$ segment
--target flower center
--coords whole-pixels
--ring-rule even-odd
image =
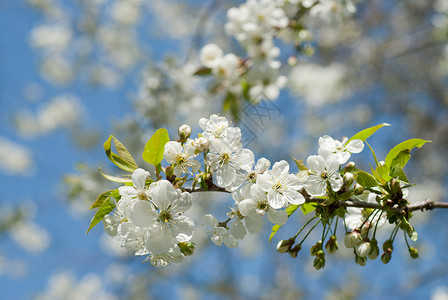
[[[279,182],[276,182],[278,183],[274,186],[274,190],[281,194],[282,194],[284,189],[283,185]]]
[[[321,175],[321,178],[324,179],[328,179],[329,177],[327,171],[323,171]]]
[[[222,165],[228,163],[230,160],[230,155],[227,153],[226,153],[222,155],[221,156],[219,163]]]
[[[164,223],[168,223],[172,220],[172,216],[171,213],[170,213],[166,211],[161,211],[159,215],[158,222]]]

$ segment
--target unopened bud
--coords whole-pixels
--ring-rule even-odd
[[[379,255],[379,250],[378,243],[376,239],[372,239],[370,243],[371,249],[369,255],[368,253],[368,258],[372,260],[376,259]]]
[[[386,249],[383,253],[381,257],[381,261],[385,264],[387,264],[391,259],[392,254],[392,250],[390,249]]]
[[[385,250],[390,249],[392,252],[393,248],[393,244],[392,240],[389,239],[385,241],[383,245],[383,251],[387,251]]]
[[[324,257],[316,257],[314,261],[313,265],[316,270],[322,269],[325,265],[325,261],[326,262]]]
[[[322,241],[318,241],[317,243],[313,245],[310,249],[310,253],[312,256],[316,256],[319,250],[322,250]]]
[[[192,255],[194,253],[194,249],[195,249],[194,243],[190,242],[179,242],[178,245],[182,253],[186,256]]]
[[[345,168],[345,172],[350,172],[354,170],[355,168],[355,164],[354,162],[350,162],[346,164]]]
[[[344,174],[343,179],[344,183],[346,186],[350,186],[354,181],[354,175],[351,173],[348,172]]]
[[[355,195],[361,195],[364,191],[364,187],[357,183],[354,188],[354,191]]]
[[[360,257],[364,258],[369,254],[371,250],[371,246],[369,242],[361,242],[355,249],[357,255]]]
[[[292,248],[289,252],[289,253],[292,258],[296,258],[301,249],[301,245],[299,244],[298,244]]]
[[[361,266],[365,266],[366,264],[367,258],[365,257],[361,257],[357,255],[355,257],[355,263],[360,265]]]
[[[209,142],[206,138],[202,137],[199,137],[194,140],[192,144],[197,150],[201,151],[205,151],[207,150],[209,146]]]
[[[287,240],[280,240],[277,245],[277,251],[280,253],[285,253],[289,252],[291,248],[295,241],[293,238],[291,238]]]
[[[180,126],[178,130],[178,132],[180,139],[182,143],[186,141],[190,136],[192,131],[191,127],[189,125],[183,124],[185,125]]]
[[[344,243],[347,248],[352,248],[358,245],[361,241],[361,235],[359,231],[355,230],[346,233],[344,239]]]
[[[410,246],[409,251],[411,258],[414,258],[415,259],[419,257],[418,249],[414,248],[415,247],[411,247]]]
[[[338,243],[336,239],[337,239],[335,235],[332,235],[328,241],[327,242],[325,246],[325,248],[329,254],[331,254],[335,253],[338,249]]]

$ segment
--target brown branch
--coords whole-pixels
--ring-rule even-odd
[[[432,201],[428,199],[419,203],[413,204],[407,206],[407,211],[415,211],[422,210],[420,211],[431,210],[437,208],[441,208],[448,209],[448,202],[438,202]],[[350,199],[345,201],[339,201],[336,203],[338,207],[350,207],[363,208],[380,209],[384,208],[381,204],[365,202],[355,199]],[[208,189],[198,188],[183,188],[183,191],[190,192],[188,193],[215,191],[220,192],[231,193],[225,189],[214,184],[209,184]],[[327,199],[316,198],[312,197],[305,192],[300,193],[305,197],[305,203],[314,203],[323,204]],[[401,208],[406,209],[405,206]]]

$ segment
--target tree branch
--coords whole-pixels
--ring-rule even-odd
[[[437,202],[427,199],[427,200],[414,204],[406,206],[408,211],[415,211],[422,210],[420,211],[431,210],[437,208],[441,208],[448,209],[448,202]],[[357,199],[348,199],[350,200],[336,202],[337,207],[351,207],[362,208],[381,209],[384,207],[379,204],[375,203],[364,202]],[[198,188],[183,188],[182,190],[190,193],[199,192],[217,191],[218,192],[231,193],[225,189],[214,184],[209,184],[208,189]],[[305,192],[300,192],[305,198],[305,203],[314,203],[323,204],[328,199],[315,198],[311,196]]]

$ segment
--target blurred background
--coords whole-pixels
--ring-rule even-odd
[[[327,133],[338,140],[381,122],[391,123],[368,140],[381,160],[394,145],[406,139],[417,137],[434,141],[411,153],[413,157],[405,170],[412,183],[418,184],[410,190],[409,201],[446,201],[448,134],[448,2],[443,0],[361,1],[354,3],[358,9],[338,12],[335,8],[348,6],[352,1],[322,1],[328,12],[300,17],[300,30],[285,38],[281,31],[274,42],[282,50],[278,58],[282,65],[278,72],[288,79],[277,99],[252,102],[235,97],[236,109],[228,104],[226,91],[213,88],[213,77],[193,75],[200,68],[199,53],[203,46],[212,42],[244,58],[246,49],[224,30],[228,8],[241,5],[244,1],[194,0],[0,0],[0,210],[0,291],[5,299],[213,299],[448,299],[448,211],[416,212],[412,223],[418,232],[420,259],[410,259],[403,238],[399,237],[391,263],[384,265],[377,259],[362,267],[354,263],[353,255],[340,243],[340,252],[327,257],[326,269],[315,271],[307,249],[320,238],[312,235],[297,259],[277,253],[275,246],[279,239],[289,238],[305,220],[302,214],[295,214],[269,245],[270,224],[266,222],[262,234],[246,237],[237,249],[218,248],[203,234],[206,230],[199,224],[195,238],[196,254],[182,263],[164,268],[154,268],[120,247],[118,242],[107,236],[100,226],[85,234],[94,212],[87,210],[101,192],[117,187],[99,175],[98,167],[114,175],[122,174],[105,157],[102,143],[112,134],[122,141],[141,165],[143,145],[157,128],[167,128],[173,140],[179,126],[186,123],[193,127],[193,136],[200,132],[198,120],[218,111],[232,119],[243,129],[244,146],[253,150],[256,158],[265,157],[273,162],[283,159],[293,163],[290,155],[302,160],[317,152],[317,138]],[[198,216],[209,210],[222,218],[233,200],[218,193],[202,194],[189,215]],[[352,157],[358,166],[367,170],[373,159],[366,148],[361,154]]]

